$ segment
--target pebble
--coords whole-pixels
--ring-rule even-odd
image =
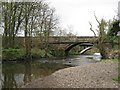
[[[111,62],[112,61],[105,63],[106,62],[91,63],[93,64],[84,65],[73,67],[68,68],[57,71],[51,75],[46,77],[43,79],[42,80],[44,81],[37,80],[38,83],[33,82],[32,81],[30,85],[28,84],[22,87],[25,88],[30,88],[28,87],[37,88],[35,87],[41,88],[41,86],[46,86],[47,84],[47,87],[52,88],[117,88],[119,84],[117,84],[119,83],[115,81],[111,78],[115,75],[118,74],[118,71],[114,68],[117,67],[117,63]],[[45,84],[46,85],[41,85],[41,84]],[[48,81],[50,82],[47,82]]]

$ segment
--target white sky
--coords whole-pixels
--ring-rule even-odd
[[[56,13],[59,17],[60,19],[60,23],[63,29],[64,28],[72,27],[73,31],[71,32],[73,32],[79,36],[93,36],[93,34],[90,30],[89,28],[90,28],[89,22],[90,22],[94,25],[94,29],[98,28],[97,27],[97,23],[94,17],[94,10],[96,14],[96,15],[100,21],[101,18],[103,18],[107,20],[111,19],[115,16],[117,15],[118,1],[120,0],[47,0],[50,4],[51,7],[55,7],[56,11]]]

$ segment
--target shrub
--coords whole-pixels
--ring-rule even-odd
[[[109,53],[109,58],[112,59],[118,59],[119,57],[119,55],[120,51],[118,50],[111,50],[110,55]]]
[[[33,48],[31,52],[33,57],[36,58],[42,58],[46,57],[45,54],[47,54],[47,58],[48,57],[52,57],[51,52],[49,49],[47,53],[46,53],[44,49]]]
[[[32,56],[36,58],[45,57],[45,50],[37,49],[39,48],[33,48],[31,52]]]
[[[51,50],[51,53],[52,55],[57,57],[57,56],[61,57],[59,56],[64,56],[65,54],[64,50],[62,49],[54,49],[56,50]]]
[[[4,59],[7,60],[11,60],[23,57],[25,54],[24,50],[22,49],[17,49],[9,48],[7,49],[3,49],[2,51],[2,55],[3,61]]]

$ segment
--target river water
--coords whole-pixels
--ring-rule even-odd
[[[1,79],[2,87],[5,88],[18,88],[36,79],[44,77],[49,75],[60,69],[67,68],[69,67],[82,65],[84,64],[95,63],[99,61],[101,57],[97,55],[98,56],[94,55],[70,55],[72,56],[68,56],[61,59],[53,59],[55,60],[43,59],[35,60],[28,63],[29,62],[25,63],[26,62],[22,63],[10,62],[9,63],[7,62],[3,64],[2,65],[2,72]]]

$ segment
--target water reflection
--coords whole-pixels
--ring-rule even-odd
[[[75,66],[78,65],[76,66],[80,65],[92,63],[99,62],[97,61],[101,60],[101,57],[98,55],[94,56],[96,55],[75,55],[73,56],[74,55],[70,56],[67,58],[68,59],[64,61],[64,64],[75,65]],[[72,58],[73,57],[75,58]]]
[[[32,70],[31,65],[32,65],[31,62],[27,62],[23,65],[25,66],[24,79],[24,83],[30,82],[31,80],[31,73],[32,75],[31,68]]]
[[[1,63],[0,64],[0,90],[2,89],[2,63]],[[0,59],[0,63],[1,61]]]
[[[19,87],[23,85],[24,85],[24,76],[25,78],[24,74],[16,74],[15,73],[14,78],[16,82],[17,87]]]
[[[52,73],[59,69],[65,68],[70,66],[61,64],[57,63],[59,64],[53,63],[41,63],[38,61],[33,61],[35,62],[27,63],[5,63],[1,66],[3,67],[2,70],[3,68],[2,73],[2,80],[3,82],[2,87],[5,88],[17,88],[22,86],[23,85],[24,85],[29,82],[35,79],[40,78],[44,76],[50,75]]]
[[[21,87],[21,86],[38,78],[40,78],[51,74],[57,70],[72,66],[79,65],[87,64],[91,63],[95,63],[97,60],[93,59],[94,55],[73,55],[75,56],[70,56],[63,59],[57,60],[59,59],[55,60],[47,60],[43,59],[41,60],[37,60],[25,63],[14,63],[16,62],[7,63],[7,62],[2,65],[2,77],[1,75],[2,86],[4,88],[16,88]]]

